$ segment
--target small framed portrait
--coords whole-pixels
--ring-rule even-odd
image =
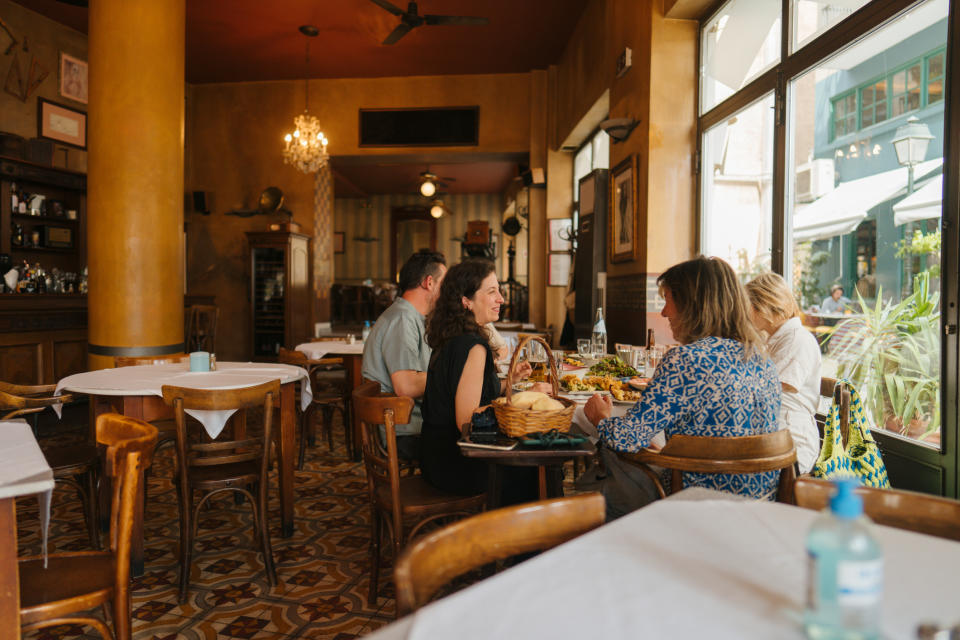
[[[572,262],[570,253],[553,253],[549,254],[548,277],[548,286],[563,287],[568,286]]]
[[[568,218],[562,218],[558,219],[549,219],[549,252],[556,252],[569,251],[572,247],[571,241],[572,235],[572,219]]]
[[[40,98],[38,98],[38,136],[81,149],[86,149],[87,116],[84,112]]]
[[[636,211],[636,163],[636,155],[632,155],[616,166],[612,171],[609,219],[609,241],[611,262],[628,262],[637,259],[638,250]]]
[[[59,92],[61,96],[84,104],[88,104],[88,63],[63,52],[60,52],[60,85]]]
[[[335,231],[333,235],[334,254],[345,254],[345,232],[339,231]]]

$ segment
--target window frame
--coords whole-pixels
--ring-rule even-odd
[[[791,0],[781,0],[781,57],[780,62],[704,113],[699,113],[701,96],[697,95],[693,114],[697,125],[697,160],[695,164],[695,218],[697,250],[701,250],[703,167],[701,148],[705,132],[771,91],[775,94],[775,111],[773,163],[773,209],[771,270],[783,275],[791,258],[786,236],[790,182],[787,175],[789,122],[786,113],[790,83],[802,75],[911,9],[924,0],[872,0],[791,53],[789,48],[794,20]],[[947,46],[920,56],[922,74],[921,109],[927,106],[927,59],[943,52],[943,97],[938,102],[944,103],[944,194],[941,227],[943,233],[941,295],[941,446],[935,450],[918,445],[902,446],[896,437],[874,432],[878,440],[897,449],[894,463],[904,469],[903,464],[934,466],[940,471],[941,494],[960,498],[960,458],[958,414],[958,328],[960,321],[960,290],[958,286],[960,227],[960,98],[952,92],[960,80],[960,46],[951,47],[948,43],[960,43],[960,7],[950,1],[947,16]],[[699,79],[702,30],[722,9],[727,0],[717,0],[699,22],[697,55],[694,61]],[[829,138],[833,142],[834,120],[831,102]],[[859,86],[857,92],[857,125],[860,117]],[[894,118],[888,101],[887,120]]]

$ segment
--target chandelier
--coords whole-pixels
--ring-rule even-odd
[[[328,140],[321,130],[319,121],[316,117],[309,114],[308,106],[309,90],[308,80],[309,72],[309,47],[310,39],[306,43],[305,104],[304,112],[294,118],[294,132],[284,135],[285,147],[283,153],[284,162],[305,173],[311,173],[315,172],[328,163],[329,157],[327,150]],[[317,37],[318,29],[311,25],[303,25],[298,30],[309,38]]]

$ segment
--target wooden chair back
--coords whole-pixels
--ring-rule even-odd
[[[47,385],[21,385],[0,381],[0,391],[10,394],[24,397],[47,396],[52,396],[57,386],[53,384]]]
[[[371,381],[362,384],[352,391],[355,419],[360,423],[361,448],[368,481],[368,488],[372,503],[377,504],[378,487],[389,488],[392,504],[391,510],[395,526],[399,526],[401,519],[399,459],[396,441],[396,432],[395,425],[408,423],[414,406],[412,398],[381,393],[379,382]],[[378,431],[381,424],[385,427],[385,448],[381,445]]]
[[[404,615],[426,604],[437,591],[456,577],[494,561],[504,559],[528,552],[548,549],[574,538],[603,524],[605,519],[605,500],[599,492],[524,504],[490,511],[458,521],[422,537],[408,547],[398,560],[394,571],[399,615]]]
[[[280,380],[275,380],[259,385],[237,389],[212,390],[184,388],[166,385],[161,389],[165,402],[174,408],[176,422],[178,458],[181,462],[178,470],[183,486],[187,486],[188,469],[192,467],[206,467],[256,461],[260,463],[262,477],[266,477],[270,457],[266,453],[272,438],[273,407],[279,398]],[[242,410],[256,406],[263,406],[263,438],[257,438],[217,439],[211,442],[188,443],[186,429],[185,410]],[[240,414],[240,420],[244,420],[244,414]]]
[[[119,554],[117,564],[118,575],[122,572],[129,575],[129,553],[134,513],[141,470],[149,465],[158,436],[156,428],[145,422],[115,413],[108,413],[97,416],[96,435],[98,444],[105,445],[105,474],[113,480],[112,485],[113,490],[110,519],[110,549]]]
[[[114,366],[119,367],[165,364],[172,363],[189,362],[189,354],[183,353],[148,356],[116,356],[114,359]]]
[[[840,410],[840,425],[842,441],[845,447],[848,440],[850,405],[851,399],[849,390],[846,388],[837,388],[837,378],[822,377],[820,385],[820,395],[821,397],[830,399],[831,403],[839,402]],[[827,414],[816,413],[815,417],[822,441],[827,417]]]
[[[0,419],[9,420],[22,416],[41,412],[44,408],[71,402],[74,398],[69,394],[64,394],[60,396],[34,397],[22,396],[0,390]]]
[[[865,514],[875,523],[956,541],[960,541],[960,501],[914,492],[890,489],[879,489],[860,486],[855,491],[862,498]],[[826,509],[834,492],[834,483],[821,479],[804,476],[796,480],[794,492],[797,506],[815,510]]]
[[[188,351],[206,351],[210,353],[215,353],[215,345],[216,333],[219,316],[219,308],[214,305],[190,305],[189,310],[189,316],[188,333],[186,343]]]
[[[299,351],[287,349],[280,346],[278,354],[278,361],[281,363],[294,365],[308,368],[310,364],[309,358],[303,353]]]
[[[758,473],[777,470],[781,471],[777,500],[784,502],[792,502],[792,489],[796,476],[796,452],[790,431],[784,429],[764,434],[732,437],[719,437],[676,435],[671,437],[659,453],[646,450],[635,453],[617,453],[621,458],[642,468],[653,479],[661,498],[666,495],[657,475],[648,468],[651,464],[670,469],[672,473],[671,487],[674,492],[682,489],[682,472],[691,472],[725,474]]]

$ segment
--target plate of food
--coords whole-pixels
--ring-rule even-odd
[[[650,382],[650,378],[644,377],[636,376],[629,379],[628,382],[629,386],[637,390],[642,391],[646,389]]]
[[[564,357],[561,363],[561,368],[566,371],[570,371],[574,370],[583,369],[587,366],[584,360],[578,356],[570,355]]]
[[[581,377],[571,374],[561,377],[561,387],[563,391],[572,395],[577,394],[582,394],[591,395],[594,393],[607,393],[614,389],[618,389],[622,388],[623,384],[620,380],[611,376],[587,376]]]
[[[622,388],[611,389],[614,404],[623,405],[630,405],[634,404],[641,399],[641,392]]]
[[[640,372],[625,363],[618,356],[609,356],[603,358],[594,365],[590,367],[589,372],[590,376],[607,376],[616,378],[631,377],[638,376]]]

